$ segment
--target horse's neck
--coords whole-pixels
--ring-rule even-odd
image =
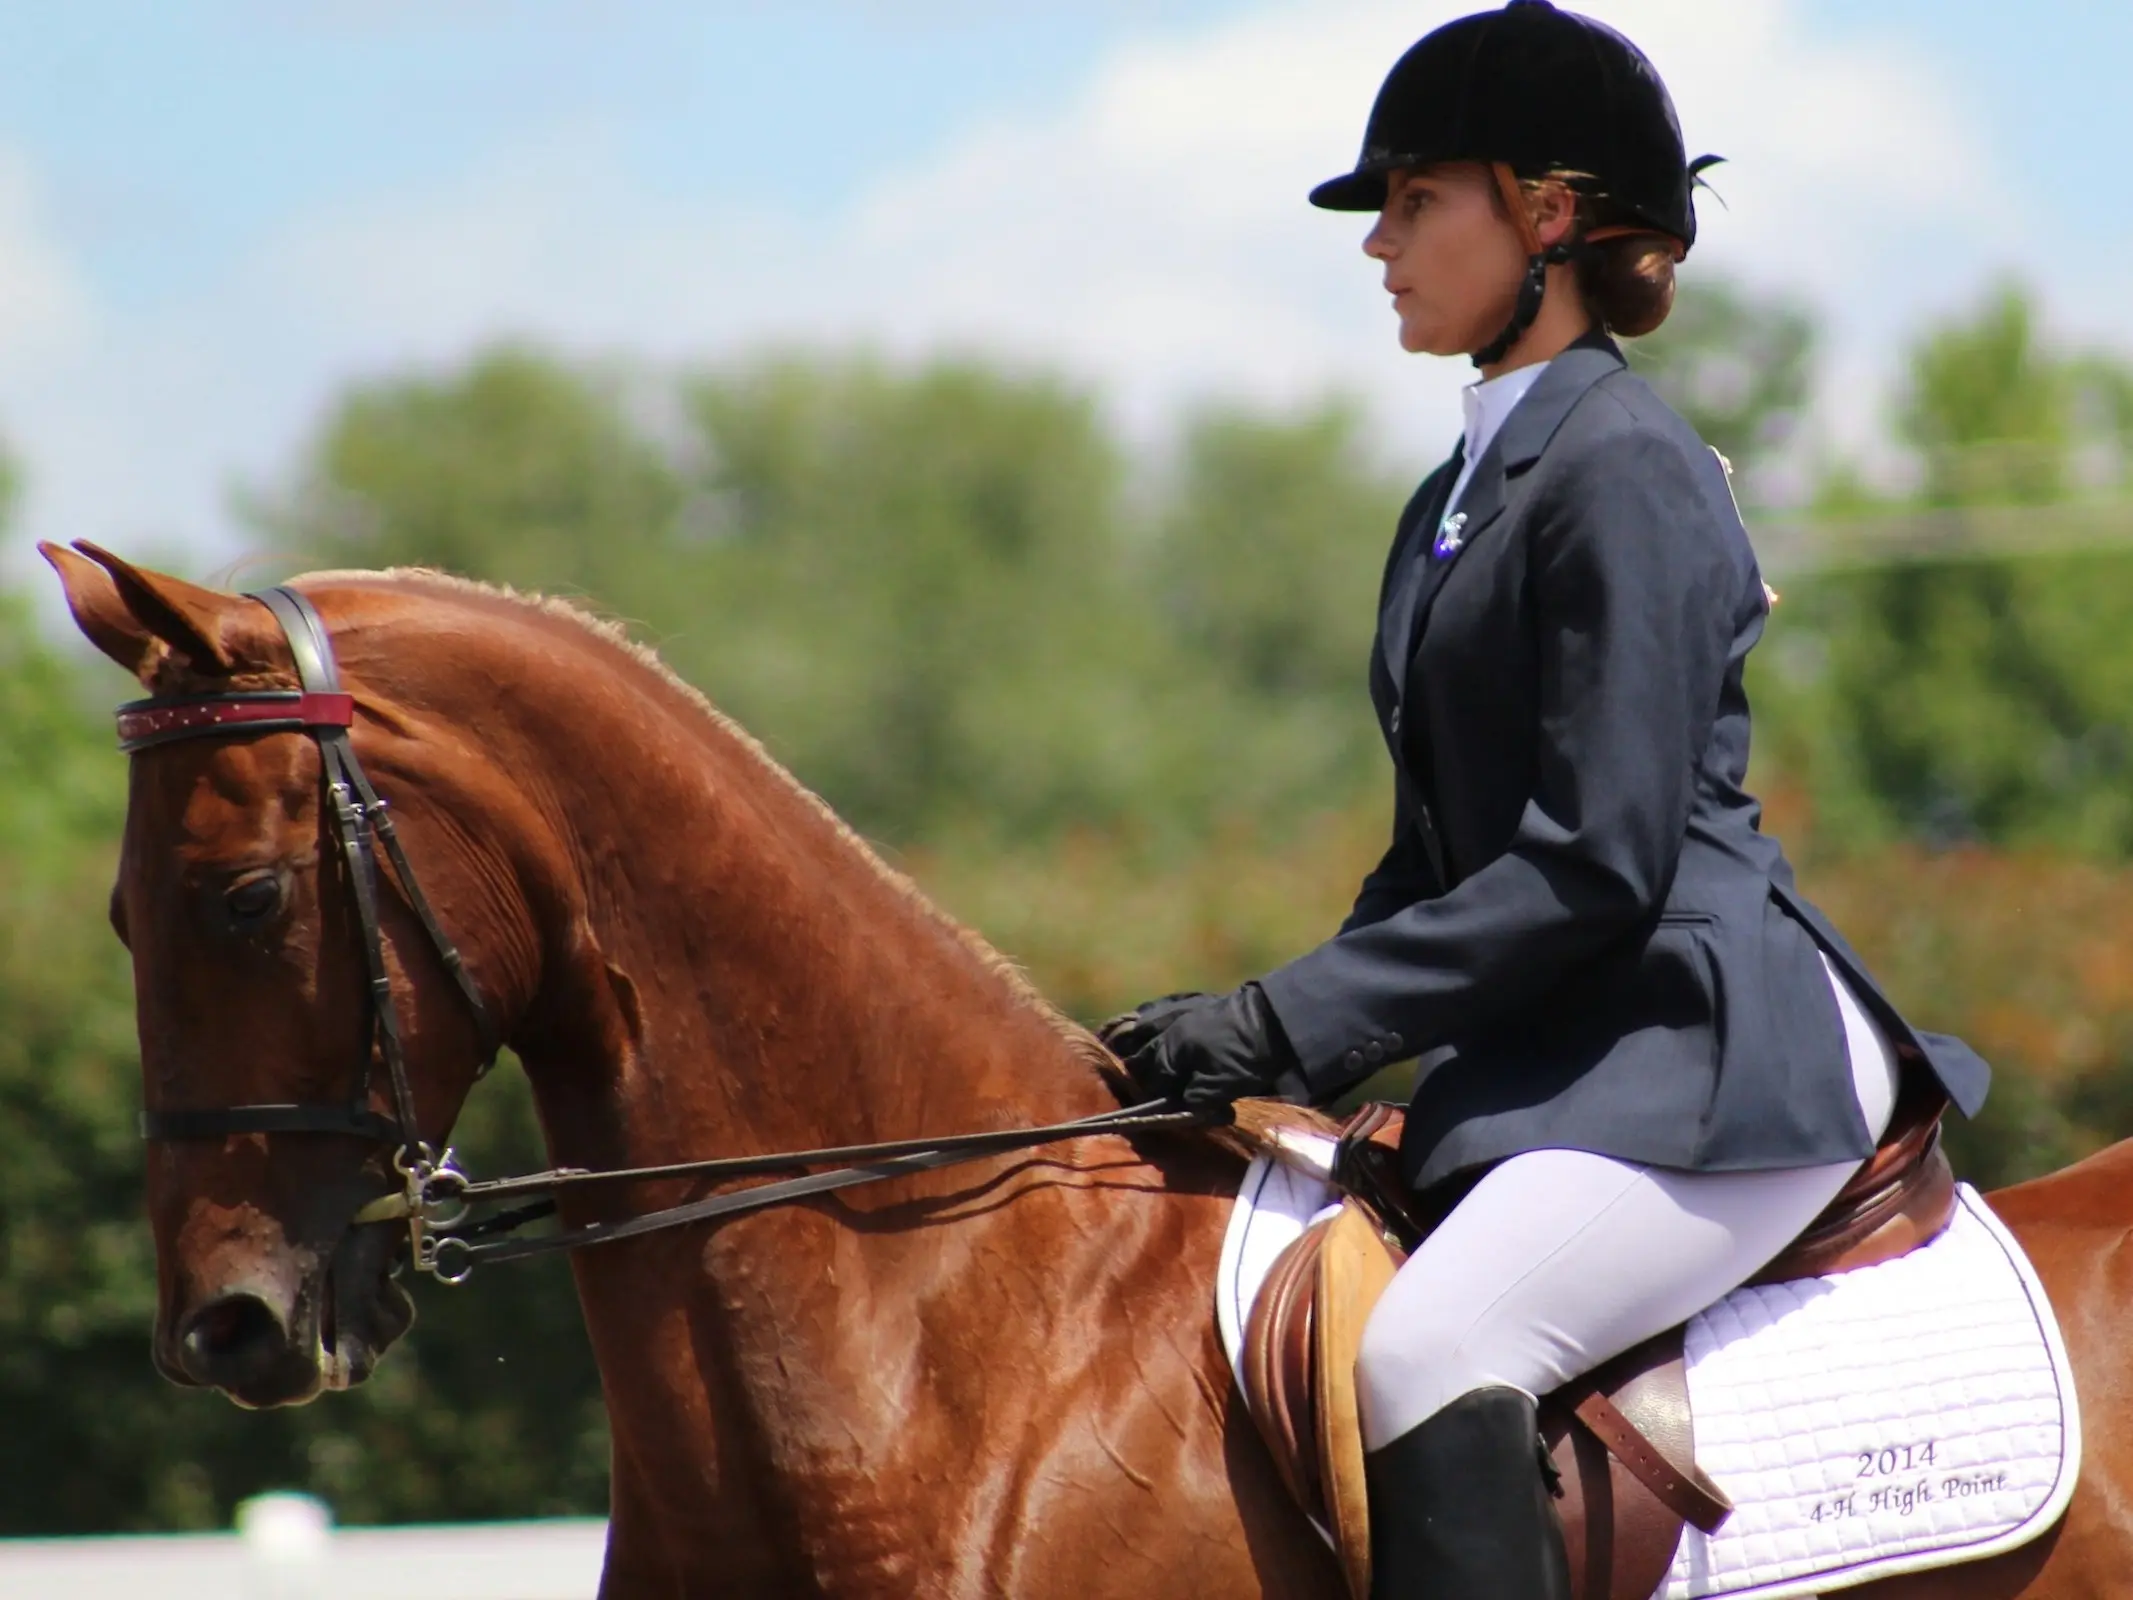
[[[573,1166],[639,1165],[1032,1124],[1092,1113],[1113,1103],[1078,1038],[1001,964],[922,902],[743,741],[690,706],[583,695],[559,702],[596,718],[575,736],[598,760],[556,758],[519,774],[553,834],[542,992],[518,1040],[557,1160]],[[899,1426],[899,1404],[880,1387],[879,1350],[909,1344],[914,1306],[1000,1304],[986,1281],[1018,1253],[1023,1208],[1003,1205],[989,1168],[849,1192],[830,1207],[794,1207],[594,1253],[576,1267],[616,1431],[618,1468],[665,1482],[717,1484],[682,1522],[717,1516],[727,1562],[789,1560],[767,1528],[761,1496],[856,1506],[869,1472],[843,1463],[882,1460]],[[610,1216],[680,1197],[653,1190],[587,1198]],[[937,1211],[940,1196],[974,1183],[982,1192]],[[1071,1169],[1085,1158],[1070,1148],[1055,1159]],[[937,1350],[922,1366],[953,1365]]]
[[[513,715],[570,717],[570,729],[493,729],[505,775],[544,820],[545,855],[528,898],[539,914],[540,993],[513,1037],[533,1081],[555,1158],[576,1166],[634,1165],[1021,1125],[1092,1113],[1112,1104],[1079,1036],[873,860],[737,736],[651,685],[587,687],[563,674],[516,695]],[[1044,1437],[1057,1427],[1057,1381],[1155,1383],[1092,1334],[1091,1304],[1116,1304],[1118,1280],[1211,1252],[1221,1224],[1215,1204],[1107,1140],[923,1177],[584,1253],[574,1263],[615,1429],[617,1546],[694,1548],[739,1590],[909,1592],[887,1578],[908,1541],[909,1515],[885,1510],[921,1484],[950,1545],[1001,1518],[984,1454],[949,1447],[965,1437]],[[1193,1416],[1206,1379],[1189,1357],[1206,1319],[1200,1288],[1141,1293],[1138,1315],[1168,1376],[1155,1404],[1163,1416]],[[682,1197],[682,1189],[647,1187],[572,1198],[566,1218],[623,1214]],[[940,1456],[916,1477],[881,1471],[917,1438]]]
[[[737,731],[646,666],[590,638],[577,646],[616,681],[587,685],[587,661],[537,660],[521,703],[546,720],[516,730],[513,783],[547,819],[541,992],[517,1043],[545,1106],[558,1158],[584,1164],[655,1161],[926,1135],[1084,1114],[1112,1103],[1089,1063],[1090,1042],[1042,1004],[1004,963],[926,904]]]

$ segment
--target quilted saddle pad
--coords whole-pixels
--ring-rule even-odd
[[[1789,1600],[2000,1553],[2043,1533],[2065,1511],[2079,1467],[2080,1427],[2072,1374],[2056,1322],[2027,1257],[1974,1190],[1962,1184],[1955,1219],[1939,1239],[1899,1260],[1837,1276],[1736,1290],[1688,1323],[1685,1348],[1700,1464],[1734,1500],[1736,1511],[1715,1536],[1687,1529],[1657,1600]],[[1276,1255],[1337,1199],[1327,1177],[1332,1142],[1298,1136],[1281,1162],[1262,1157],[1249,1168],[1229,1227],[1217,1282],[1217,1324],[1234,1365],[1253,1299]]]
[[[1939,1239],[1901,1259],[1839,1276],[1736,1290],[1688,1323],[1686,1346],[1699,1461],[1736,1501],[1736,1514],[1713,1536],[1687,1530],[1662,1593],[1666,1600],[1770,1600],[1827,1593],[1871,1580],[1995,1554],[2022,1544],[2056,1522],[2071,1496],[2079,1465],[2080,1430],[2073,1376],[2055,1318],[2026,1255],[1972,1187],[1961,1184],[1955,1218]]]

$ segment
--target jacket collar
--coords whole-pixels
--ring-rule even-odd
[[[1604,332],[1596,328],[1559,353],[1503,423],[1495,442],[1495,451],[1506,473],[1530,465],[1542,452],[1570,410],[1592,385],[1626,365],[1621,350]]]
[[[1595,329],[1558,355],[1511,412],[1478,462],[1459,505],[1449,513],[1457,522],[1453,555],[1480,534],[1503,511],[1507,478],[1533,464],[1573,407],[1596,382],[1626,365],[1620,351],[1605,334]],[[1432,529],[1428,533],[1433,546],[1440,530]]]
[[[1617,345],[1597,328],[1559,353],[1506,419],[1480,460],[1456,509],[1433,503],[1414,535],[1414,551],[1381,624],[1381,636],[1396,695],[1404,697],[1408,664],[1438,589],[1458,556],[1500,516],[1506,504],[1508,477],[1536,461],[1575,404],[1597,382],[1627,365]],[[1445,465],[1447,490],[1457,473],[1457,455]]]

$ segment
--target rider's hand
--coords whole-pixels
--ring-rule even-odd
[[[1182,1017],[1203,1006],[1215,1003],[1220,997],[1200,992],[1180,992],[1163,996],[1144,1003],[1132,1011],[1111,1018],[1097,1028],[1097,1037],[1113,1054],[1123,1060],[1131,1058]]]
[[[1126,1068],[1145,1093],[1196,1108],[1215,1108],[1241,1098],[1274,1093],[1297,1067],[1295,1056],[1258,984],[1250,983],[1217,998],[1201,996],[1125,1060]]]

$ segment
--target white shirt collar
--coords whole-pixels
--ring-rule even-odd
[[[1461,467],[1447,501],[1447,527],[1451,522],[1451,511],[1460,505],[1481,458],[1511,413],[1546,369],[1547,361],[1521,367],[1492,379],[1474,382],[1463,390],[1464,434]]]
[[[1471,384],[1462,391],[1464,418],[1464,452],[1467,463],[1477,463],[1511,413],[1546,369],[1549,362],[1540,362],[1518,368],[1493,378]]]

